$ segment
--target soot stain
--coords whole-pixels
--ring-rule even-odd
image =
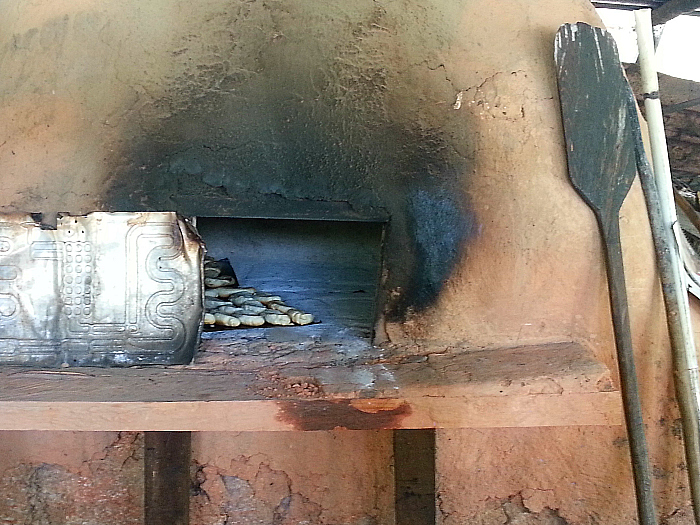
[[[402,320],[409,311],[419,311],[434,303],[468,243],[474,221],[463,186],[463,174],[468,172],[468,161],[454,152],[445,133],[437,125],[431,128],[409,116],[391,119],[376,106],[386,95],[386,82],[382,77],[363,88],[362,95],[344,107],[335,99],[304,93],[298,78],[289,80],[297,90],[291,97],[283,79],[265,72],[240,86],[235,96],[219,93],[201,95],[185,106],[164,102],[160,105],[180,108],[166,117],[144,123],[144,117],[135,116],[132,135],[114,163],[112,182],[106,194],[105,208],[124,211],[173,210],[192,215],[235,216],[244,206],[263,217],[272,206],[284,216],[285,205],[291,217],[300,201],[346,203],[353,210],[385,209],[391,217],[384,248],[385,290],[399,290],[398,299],[385,291],[379,299],[389,320]],[[176,85],[169,97],[179,98]],[[335,92],[332,85],[323,89],[331,94]],[[187,86],[187,78],[177,82]]]
[[[429,306],[433,303],[461,257],[464,248],[474,229],[475,220],[464,207],[463,200],[457,201],[454,193],[442,188],[431,190],[417,190],[409,195],[408,204],[408,216],[416,260],[407,295],[408,301],[407,307],[420,310]]]
[[[402,420],[412,413],[410,405],[405,402],[393,409],[374,412],[364,412],[350,405],[351,400],[336,400],[332,401],[320,400],[313,400],[309,401],[278,401],[279,412],[278,419],[283,422],[290,424],[297,430],[310,431],[332,430],[340,428],[351,430],[367,430],[401,428]]]

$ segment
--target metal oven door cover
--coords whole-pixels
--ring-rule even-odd
[[[188,222],[173,212],[117,213],[96,212],[83,216],[63,216],[58,218],[56,229],[44,229],[28,215],[0,215],[0,363],[45,366],[127,366],[145,364],[183,364],[191,360],[200,337],[203,301],[202,278],[203,243]]]

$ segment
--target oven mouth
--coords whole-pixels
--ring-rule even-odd
[[[239,289],[252,288],[258,293],[276,296],[292,309],[313,314],[314,322],[304,326],[269,326],[255,328],[242,326],[231,329],[219,326],[204,330],[203,339],[242,338],[261,333],[278,340],[294,340],[307,337],[328,339],[372,341],[376,312],[382,257],[382,245],[385,223],[349,221],[280,219],[260,219],[198,216],[194,221],[207,250],[207,255],[215,260],[226,260],[235,273]]]

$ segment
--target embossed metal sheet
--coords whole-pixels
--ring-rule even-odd
[[[96,212],[83,216],[60,216],[55,230],[43,229],[30,216],[0,215],[0,363],[48,366],[124,366],[146,364],[178,364],[190,362],[199,340],[203,307],[202,273],[203,243],[185,220],[173,213],[112,213]]]

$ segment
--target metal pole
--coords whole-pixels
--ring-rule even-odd
[[[649,210],[658,258],[674,362],[674,376],[676,392],[683,422],[684,441],[691,493],[696,523],[700,524],[700,384],[698,373],[698,364],[692,329],[687,292],[687,277],[681,261],[678,238],[681,234],[676,215],[660,98],[658,80],[654,62],[655,57],[650,9],[635,11],[640,67],[653,162],[653,176],[643,154],[641,136],[637,138],[637,163]]]

